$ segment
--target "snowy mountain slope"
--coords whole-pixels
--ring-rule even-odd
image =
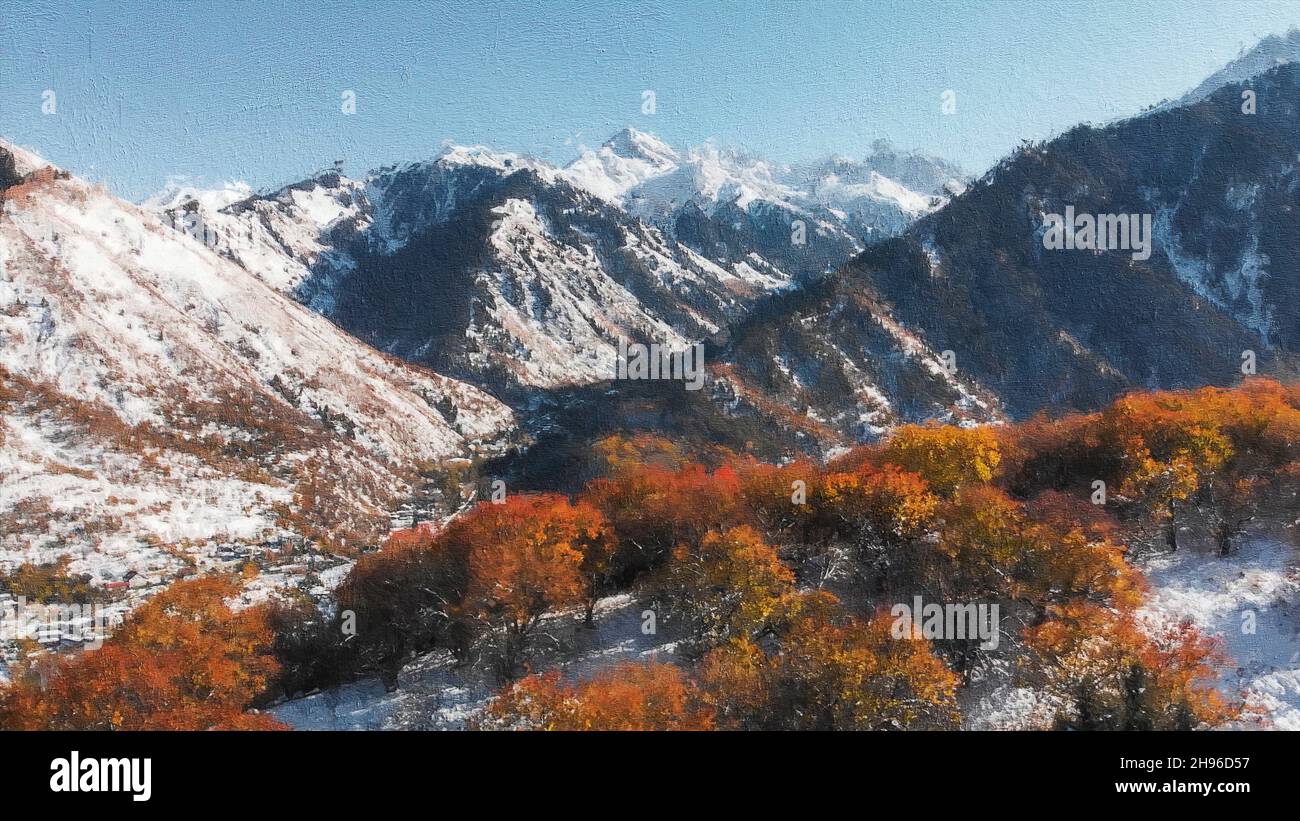
[[[833,275],[757,305],[737,328],[721,357],[738,395],[794,409],[845,437],[863,438],[896,421],[926,415],[953,419],[1025,416],[1042,409],[1096,408],[1128,389],[1229,384],[1238,379],[1248,350],[1261,371],[1290,372],[1300,346],[1295,219],[1300,144],[1295,138],[1300,99],[1300,67],[1286,63],[1250,80],[1265,103],[1255,115],[1240,112],[1240,86],[1227,86],[1193,105],[1152,113],[1100,128],[1081,126],[1044,145],[1024,147],[943,206],[916,219],[899,235],[876,243]],[[1063,214],[1068,205],[1080,213],[1150,215],[1149,259],[1126,252],[1048,251],[1043,242],[1044,214]],[[857,185],[875,172],[832,164],[813,172]],[[936,372],[939,353],[952,350],[955,374]]]
[[[734,391],[738,400],[758,407],[783,408],[819,424],[815,434],[826,449],[874,439],[896,424],[930,419],[957,423],[997,421],[1005,414],[998,397],[961,371],[948,369],[941,351],[897,320],[889,306],[875,295],[869,283],[842,273],[773,299],[759,306],[747,321],[738,326],[728,347],[720,355],[724,383]]]
[[[345,178],[335,171],[327,171],[264,196],[254,195],[245,183],[232,183],[220,189],[206,190],[174,185],[141,203],[142,207],[159,213],[165,223],[183,233],[188,233],[253,272],[277,290],[290,294],[310,277],[315,268],[346,267],[349,259],[335,251],[335,245],[370,224],[370,209],[361,184]]]
[[[0,492],[0,562],[45,561],[65,552],[101,581],[136,565],[158,564],[173,572],[220,543],[307,540],[339,550],[386,527],[388,511],[404,498],[415,466],[488,447],[514,424],[510,411],[487,395],[462,383],[413,367],[370,349],[242,268],[160,221],[157,215],[115,199],[103,191],[0,145],[0,154],[34,169],[0,192],[0,395],[5,408],[0,452],[7,474]]]
[[[684,332],[699,337],[717,331],[716,321],[751,287],[737,276],[679,255],[660,238],[614,209],[566,185],[555,170],[513,155],[453,146],[435,161],[385,169],[363,183],[326,173],[265,197],[253,197],[210,213],[197,198],[170,204],[165,216],[175,223],[194,211],[213,229],[215,249],[380,348],[505,391],[516,385],[545,386],[609,378],[619,336],[685,345]]]
[[[678,345],[716,333],[725,318],[759,293],[740,276],[696,260],[621,210],[565,183],[553,169],[537,168],[510,155],[452,149],[436,161],[397,169],[367,181],[375,222],[346,246],[352,265],[320,268],[298,295],[346,329],[382,349],[510,396],[520,388],[549,388],[612,378],[619,338]]]
[[[140,203],[141,208],[153,211],[168,211],[179,208],[189,201],[196,200],[206,211],[216,211],[228,205],[250,198],[255,193],[245,181],[228,181],[215,188],[193,185],[189,179],[179,176],[169,178],[165,187]]]
[[[676,150],[654,136],[626,127],[597,149],[582,149],[579,157],[564,168],[563,174],[571,183],[613,203],[622,204],[627,192],[652,179],[675,171],[681,163],[681,157]]]

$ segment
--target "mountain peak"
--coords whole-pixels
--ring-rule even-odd
[[[168,178],[163,188],[138,203],[147,210],[164,211],[179,208],[191,201],[197,201],[207,211],[217,211],[233,203],[253,196],[254,192],[248,183],[241,181],[227,181],[215,186],[204,186],[185,176],[173,176]]]
[[[1158,111],[1193,104],[1210,96],[1218,89],[1226,85],[1247,81],[1281,64],[1300,61],[1300,29],[1292,28],[1283,35],[1269,35],[1207,78],[1195,88],[1178,100],[1158,106]]]
[[[483,145],[466,146],[448,143],[433,162],[444,166],[465,165],[476,165],[507,173],[522,169],[530,169],[547,172],[548,178],[553,168],[544,162],[528,156],[494,149]]]
[[[608,139],[596,150],[584,148],[578,157],[563,170],[564,176],[573,184],[611,202],[618,202],[628,191],[650,179],[669,173],[678,167],[679,156],[671,146],[654,136],[626,126]]]
[[[676,161],[679,155],[671,146],[657,137],[629,126],[622,129],[607,140],[603,145],[618,156],[629,159],[640,159],[659,164]]]

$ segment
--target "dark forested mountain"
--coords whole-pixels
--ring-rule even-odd
[[[852,412],[846,386],[863,366],[887,373],[903,349],[880,336],[886,314],[937,351],[953,351],[957,374],[987,389],[1015,416],[1049,408],[1097,406],[1127,389],[1233,383],[1252,354],[1259,372],[1286,368],[1300,343],[1298,190],[1300,179],[1300,66],[1286,64],[1185,107],[1152,113],[1104,127],[1081,126],[1045,144],[1025,145],[937,212],[924,217],[901,235],[873,245],[833,276],[796,296],[776,299],[740,330],[726,357],[754,383],[812,403],[823,415]],[[1149,251],[1048,249],[1044,238],[1050,214],[1150,216]],[[896,402],[913,399],[886,376],[880,390]]]

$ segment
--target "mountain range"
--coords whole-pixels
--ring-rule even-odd
[[[211,191],[177,185],[133,206],[13,145],[0,144],[0,454],[8,476],[0,500],[5,554],[35,561],[76,554],[80,569],[106,577],[141,562],[175,572],[226,542],[320,541],[339,551],[367,542],[432,465],[508,454],[512,481],[555,486],[574,473],[574,453],[605,432],[641,427],[777,458],[804,452],[825,456],[904,422],[932,419],[973,423],[1098,406],[1129,389],[1234,383],[1247,360],[1260,372],[1291,373],[1300,339],[1295,219],[1300,179],[1300,37],[1268,39],[1183,99],[1116,123],[1080,126],[1044,143],[1027,143],[976,180],[944,161],[877,142],[865,156],[786,165],[712,145],[683,149],[629,128],[563,166],[487,147],[448,146],[432,160],[392,165],[352,178],[337,166],[269,192],[238,184]],[[1043,240],[1047,215],[1067,212],[1150,216],[1150,255],[1142,260],[1124,250],[1049,250]],[[697,396],[676,384],[613,381],[620,342],[679,346],[706,342],[710,380]]]
[[[712,146],[680,152],[648,134],[626,128],[595,150],[585,149],[566,167],[483,147],[450,146],[433,160],[383,168],[355,180],[333,169],[270,193],[232,199],[231,192],[172,189],[144,203],[174,224],[201,219],[217,251],[381,350],[485,387],[510,401],[541,391],[609,379],[619,338],[678,346],[719,335],[763,296],[818,278],[879,236],[892,236],[965,185],[961,174],[946,163],[879,144],[865,161],[836,159],[796,170]],[[895,171],[919,192],[876,169]]]

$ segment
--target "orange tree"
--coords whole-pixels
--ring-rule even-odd
[[[239,589],[234,579],[216,576],[177,582],[134,611],[117,632],[98,649],[38,660],[19,672],[12,684],[0,691],[0,727],[7,729],[91,730],[153,730],[278,729],[282,726],[269,716],[244,712],[247,705],[266,688],[278,671],[270,650],[272,638],[263,607],[234,611],[224,602]]]
[[[593,579],[603,572],[603,559],[588,559],[593,552],[606,557],[611,542],[599,512],[586,503],[571,504],[566,497],[551,494],[509,496],[502,504],[481,503],[464,519],[462,536],[469,545],[467,556],[467,582],[460,612],[475,628],[500,640],[500,672],[513,676],[526,654],[530,640],[545,612],[592,601]]]
[[[1184,730],[1218,726],[1240,716],[1240,704],[1225,699],[1214,688],[1219,667],[1225,659],[1217,642],[1203,637],[1188,622],[1153,631],[1140,623],[1130,609],[1078,603],[1054,609],[1049,619],[1025,632],[1033,676],[1062,706],[1056,718],[1057,727],[1072,729],[1142,730]]]
[[[444,645],[462,659],[469,657],[479,639],[499,643],[501,671],[513,675],[543,614],[548,610],[584,604],[589,614],[607,576],[614,543],[599,511],[585,503],[572,504],[561,494],[510,495],[502,503],[482,502],[438,531],[427,526],[393,533],[382,551],[362,557],[341,585],[338,592],[340,619],[354,619],[353,642],[362,668],[378,668],[390,686],[395,685],[397,672],[411,655]]]
[[[667,730],[712,730],[711,714],[701,705],[695,688],[675,666],[657,663],[623,663],[576,685],[563,682],[557,671],[528,677],[504,689],[489,705],[474,727],[481,729],[513,729],[566,731]]]
[[[580,498],[598,509],[617,535],[617,549],[609,564],[610,578],[628,585],[637,575],[660,565],[676,545],[696,541],[710,530],[720,530],[749,522],[750,516],[744,505],[739,476],[731,467],[723,466],[711,472],[701,464],[688,463],[677,469],[649,466],[627,466],[610,476],[596,479],[588,484]]]

